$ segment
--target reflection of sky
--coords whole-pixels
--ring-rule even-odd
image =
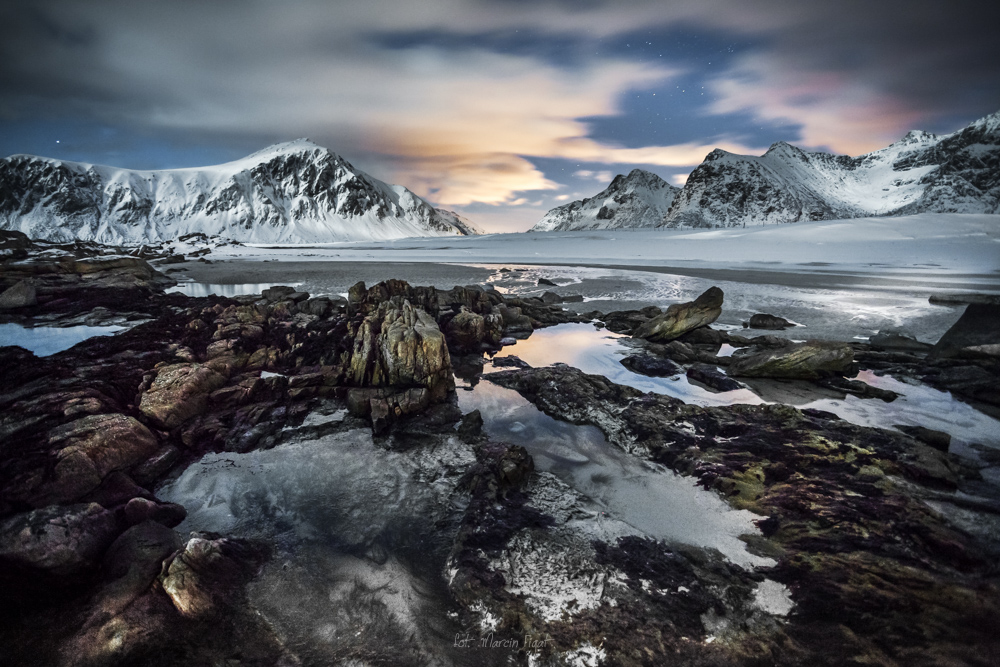
[[[100,327],[84,326],[77,326],[60,328],[54,327],[44,327],[26,328],[16,324],[0,324],[0,346],[19,346],[33,352],[37,357],[48,356],[67,349],[83,341],[96,336],[110,335],[125,328],[120,326],[104,326]]]
[[[535,331],[528,339],[506,347],[497,356],[517,356],[534,367],[563,363],[578,368],[587,373],[603,375],[614,382],[644,391],[668,395],[696,405],[711,406],[738,404],[759,404],[767,402],[748,389],[715,393],[689,382],[684,374],[668,378],[653,378],[633,373],[620,364],[622,357],[642,351],[626,347],[617,341],[628,337],[597,329],[592,324],[564,324]],[[870,372],[864,372],[857,378],[873,386],[892,390],[902,395],[890,404],[878,399],[860,399],[850,395],[842,399],[816,398],[805,383],[787,384],[791,388],[798,388],[801,394],[800,400],[790,399],[798,408],[815,408],[831,412],[852,423],[889,429],[896,425],[918,425],[947,432],[955,439],[957,447],[963,451],[967,444],[976,442],[1000,449],[1000,422],[944,392],[919,384],[904,383],[889,377],[879,377]],[[486,365],[486,371],[501,370]]]

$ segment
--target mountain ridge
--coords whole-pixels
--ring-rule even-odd
[[[0,160],[0,229],[20,230],[31,237],[56,241],[89,240],[122,245],[161,241],[192,233],[204,233],[250,243],[301,243],[384,240],[407,237],[482,233],[473,224],[452,212],[440,211],[403,186],[387,184],[354,167],[345,158],[304,138],[269,146],[237,160],[212,166],[163,170],[135,170],[21,154]]]

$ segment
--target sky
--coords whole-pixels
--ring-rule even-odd
[[[437,206],[460,212],[490,232],[524,231],[551,207],[600,192],[616,174],[644,167],[678,186],[713,148],[757,156],[778,140],[805,148],[854,155],[884,147],[914,129],[949,133],[1000,109],[1000,47],[991,3],[981,1],[877,0],[388,0],[342,1],[186,0],[0,0],[0,156],[23,153],[138,169],[159,169],[211,165],[236,159],[275,143],[307,136],[379,179],[407,186]]]

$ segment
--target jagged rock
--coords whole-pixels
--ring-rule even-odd
[[[683,371],[679,366],[670,360],[645,354],[637,354],[628,356],[620,360],[621,364],[633,372],[643,375],[653,377],[668,377],[679,374]]]
[[[558,286],[557,283],[545,278],[539,278],[536,285],[543,286]]]
[[[394,387],[400,390],[412,387],[425,387],[433,401],[441,401],[454,387],[450,358],[445,337],[432,317],[423,311],[412,306],[409,301],[396,298],[384,302],[362,321],[357,332],[346,373],[348,382],[357,387]]]
[[[842,376],[851,374],[854,364],[853,351],[851,347],[843,344],[810,341],[767,350],[752,350],[747,354],[739,356],[735,355],[727,371],[730,376],[739,377],[763,377],[789,379],[817,379],[829,376]]]
[[[449,342],[457,352],[479,352],[484,346],[497,348],[502,335],[503,320],[501,315],[490,314],[483,316],[473,312],[465,306],[461,306],[461,311],[451,319],[445,327],[446,336]]]
[[[534,328],[530,317],[523,314],[521,308],[513,306],[501,305],[496,308],[502,319],[503,325],[503,332],[506,334],[520,334],[532,332]]]
[[[209,395],[226,383],[226,377],[207,365],[201,364],[183,363],[161,367],[149,389],[142,394],[139,408],[149,419],[162,428],[171,429],[204,412],[207,407]]]
[[[22,280],[4,291],[0,296],[0,310],[7,309],[12,309],[33,306],[37,305],[37,295],[35,287],[26,281]]]
[[[227,540],[221,538],[213,539],[202,536],[193,536],[182,550],[164,564],[159,580],[162,587],[180,613],[187,618],[205,618],[219,612],[233,592],[231,586],[238,578],[240,566],[226,555],[224,550]]]
[[[929,344],[921,342],[910,336],[896,332],[881,332],[870,337],[869,343],[872,348],[877,351],[897,351],[925,353],[931,350],[933,346]]]
[[[705,365],[694,365],[687,369],[686,374],[689,379],[699,382],[718,391],[723,392],[733,391],[743,388],[742,384],[726,376],[713,366]]]
[[[657,342],[669,342],[689,331],[712,323],[720,316],[724,296],[722,290],[716,287],[712,287],[692,302],[672,305],[663,313],[640,325],[632,335]]]
[[[782,330],[795,325],[784,318],[768,314],[754,314],[750,319],[748,325],[750,329]]]
[[[48,441],[51,448],[57,451],[53,479],[35,491],[35,503],[70,502],[99,487],[103,479],[113,471],[126,469],[140,464],[156,452],[159,446],[157,439],[145,426],[132,417],[120,414],[103,414],[86,416],[53,429],[48,434]]]
[[[121,530],[113,514],[95,503],[60,506],[51,506],[12,516],[0,521],[0,558],[33,568],[47,571],[59,575],[74,575],[94,567]]]
[[[967,306],[966,310],[956,323],[946,332],[934,347],[932,352],[934,356],[947,358],[952,357],[972,358],[981,357],[1000,357],[1000,305],[975,303]]]
[[[526,362],[514,355],[511,355],[503,357],[494,357],[491,364],[495,367],[530,368],[531,366]]]
[[[471,444],[483,440],[487,437],[483,431],[484,421],[478,409],[464,415],[463,416],[457,431],[460,438],[465,442]]]

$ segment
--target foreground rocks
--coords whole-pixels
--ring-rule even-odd
[[[996,612],[1000,610],[1000,588],[993,557],[985,544],[945,523],[921,499],[963,484],[976,475],[936,449],[903,434],[855,426],[823,413],[796,410],[782,405],[697,408],[663,396],[642,393],[569,368],[555,367],[494,373],[489,380],[518,391],[550,416],[599,427],[613,444],[698,478],[702,485],[718,490],[733,506],[759,514],[763,537],[747,537],[749,546],[778,560],[766,575],[789,586],[797,608],[784,626],[754,633],[754,642],[730,644],[742,656],[737,662],[765,661],[769,664],[932,664],[936,663],[987,664],[982,657],[1000,650]],[[638,563],[649,563],[649,557],[636,552]],[[638,545],[619,544],[619,549],[639,549]],[[620,633],[640,632],[638,624]],[[688,628],[696,637],[703,630]]]
[[[640,325],[634,332],[634,336],[656,342],[669,342],[694,329],[709,325],[720,316],[724,295],[722,290],[716,287],[712,287],[692,302],[672,305],[663,313]]]
[[[790,343],[774,349],[751,349],[744,353],[735,356],[727,370],[729,375],[736,377],[755,377],[810,380],[833,376],[854,375],[855,371],[853,351],[849,345],[814,341],[798,344]]]

